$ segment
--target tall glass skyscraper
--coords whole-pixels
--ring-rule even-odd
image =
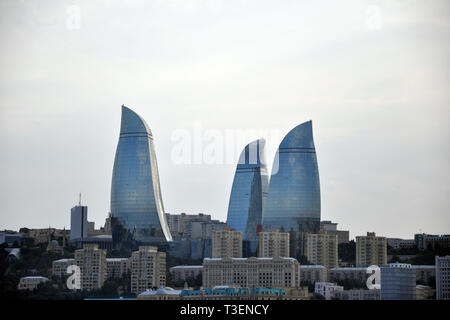
[[[320,216],[321,208],[319,174],[315,148],[313,139],[312,128],[312,122],[308,121],[299,125],[290,131],[282,141],[275,156],[270,183],[268,196],[265,208],[263,214],[263,226],[265,229],[270,228],[279,228],[283,227],[286,232],[293,230],[299,235],[299,232],[318,232],[320,227]]]
[[[240,155],[234,178],[228,207],[227,226],[228,226],[243,233],[243,239],[248,240],[257,240],[256,231],[257,225],[262,223],[262,214],[267,195],[268,187],[268,180],[267,167],[265,155],[265,139],[260,139],[252,142],[246,146]]]
[[[122,112],[120,136],[116,152],[113,171],[111,191],[111,213],[125,228],[134,233],[137,240],[144,242],[172,241],[171,235],[166,221],[161,194],[157,162],[153,142],[153,136],[146,122],[137,114],[123,105]]]

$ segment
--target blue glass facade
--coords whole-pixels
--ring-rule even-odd
[[[320,188],[318,167],[312,131],[312,122],[309,121],[299,125],[290,131],[282,141],[276,154],[274,161],[267,200],[263,215],[263,229],[278,228],[283,227],[286,232],[292,229],[300,236],[300,232],[318,232],[320,225],[320,215],[321,211]]]
[[[227,226],[242,232],[244,240],[252,240],[256,239],[256,231],[257,225],[262,223],[262,214],[266,199],[268,188],[268,180],[267,167],[265,155],[265,139],[260,139],[252,142],[246,146],[240,155],[234,178],[228,207]]]
[[[120,136],[116,152],[113,171],[111,193],[111,214],[118,219],[123,226],[135,234],[135,238],[140,241],[145,242],[172,241],[171,235],[165,217],[161,195],[158,171],[152,133],[143,119],[129,108],[122,106],[122,114]]]

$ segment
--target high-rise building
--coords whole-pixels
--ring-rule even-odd
[[[75,264],[80,268],[81,274],[81,290],[90,290],[99,289],[103,286],[104,282],[107,278],[106,250],[99,249],[97,244],[88,244],[84,244],[82,249],[75,250]]]
[[[203,213],[195,214],[188,214],[184,213],[178,214],[173,214],[167,213],[165,214],[168,226],[173,238],[180,237],[189,237],[192,235],[187,233],[189,233],[188,226],[191,221],[194,220],[198,222],[211,222],[211,216]]]
[[[106,259],[107,267],[107,278],[110,279],[110,278],[119,279],[126,275],[126,274],[130,272],[130,259],[128,258],[108,258]]]
[[[131,258],[131,291],[137,294],[153,288],[158,288],[166,284],[166,252],[158,252],[157,247],[149,246],[140,246],[138,251],[133,252]]]
[[[235,174],[229,201],[227,221],[227,226],[243,233],[243,240],[257,240],[256,230],[258,226],[262,221],[262,214],[266,199],[268,190],[268,180],[267,165],[265,155],[265,139],[258,139],[248,144],[244,149],[240,155]]]
[[[303,250],[304,254],[310,263],[317,265],[322,265],[329,269],[334,268],[338,266],[338,235],[334,234],[329,234],[323,230],[319,234],[305,233],[303,235],[303,244],[304,248]]]
[[[377,237],[375,233],[371,232],[367,232],[367,236],[356,236],[356,266],[368,266],[373,265],[382,266],[387,264],[387,242],[386,237]]]
[[[111,191],[111,214],[127,229],[134,234],[137,240],[148,243],[156,243],[173,240],[172,239],[166,220],[161,194],[158,169],[152,134],[146,122],[138,115],[127,107],[122,106],[122,114],[120,136],[116,152],[114,164]]]
[[[270,231],[258,232],[258,257],[290,257],[289,246],[290,241],[288,232],[281,232],[277,229]]]
[[[415,270],[411,268],[410,264],[395,263],[391,263],[391,264],[381,267],[381,300],[416,300],[416,277]]]
[[[224,258],[228,257],[233,258],[242,258],[242,232],[233,230],[230,228],[226,228],[223,230],[217,230],[212,232],[212,258]]]
[[[348,243],[349,241],[349,231],[345,230],[338,230],[337,227],[338,223],[334,223],[330,221],[326,220],[328,221],[321,221],[320,224],[320,230],[326,231],[326,232],[330,234],[334,234],[338,235],[338,244],[343,243]]]
[[[88,234],[87,229],[88,231],[87,210],[87,206],[81,206],[81,204],[71,208],[71,221],[70,240],[87,238]]]
[[[442,257],[437,256],[435,257],[436,279],[436,300],[450,300],[450,256],[446,256]]]
[[[319,231],[320,225],[320,216],[321,208],[319,174],[315,148],[313,139],[312,122],[309,121],[299,125],[290,131],[284,138],[280,144],[274,159],[270,181],[267,201],[263,213],[263,225],[265,229],[269,228],[279,228],[283,227],[286,231],[294,230],[300,239],[300,232],[310,232],[315,233]]]
[[[234,285],[244,288],[259,287],[267,288],[286,287],[300,287],[300,264],[296,259],[284,257],[270,258],[260,258],[252,257],[250,258],[205,258],[203,261],[203,266],[202,283],[204,288],[214,288],[215,286]]]

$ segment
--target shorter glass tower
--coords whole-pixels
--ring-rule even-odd
[[[272,228],[283,228],[287,232],[292,230],[296,232],[298,238],[302,232],[310,232],[314,233],[319,232],[321,208],[319,174],[315,147],[313,139],[312,122],[308,121],[299,125],[291,130],[284,138],[280,144],[274,159],[267,201],[263,214],[263,226],[265,230]]]
[[[262,223],[262,214],[265,202],[267,196],[268,182],[267,166],[265,158],[265,139],[260,139],[254,141],[247,145],[241,153],[236,170],[233,183],[228,207],[227,226],[237,231],[241,231],[245,240],[257,240],[256,230],[258,225]]]

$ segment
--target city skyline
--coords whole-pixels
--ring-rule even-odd
[[[119,105],[128,105],[145,119],[157,136],[155,145],[165,208],[170,213],[204,213],[225,221],[238,152],[224,154],[230,158],[222,164],[174,164],[171,153],[179,142],[172,134],[183,129],[195,137],[196,123],[203,125],[199,133],[223,134],[253,128],[256,132],[242,140],[234,139],[232,149],[241,151],[248,142],[263,136],[266,140],[269,171],[276,147],[291,128],[312,118],[321,179],[322,219],[338,222],[340,229],[350,230],[351,238],[372,231],[387,237],[412,238],[414,233],[445,234],[450,228],[449,170],[448,85],[448,1],[435,1],[432,6],[417,2],[388,2],[326,3],[327,13],[311,4],[246,1],[233,6],[223,1],[214,1],[217,6],[206,5],[202,1],[144,3],[129,10],[121,3],[78,1],[82,21],[78,29],[66,24],[68,2],[36,4],[4,0],[0,5],[1,37],[5,46],[0,59],[0,91],[1,202],[0,228],[5,229],[59,227],[68,229],[70,208],[78,202],[78,193],[82,192],[82,204],[88,206],[90,220],[102,226],[110,208],[110,189],[114,156],[120,124]],[[203,152],[213,136],[200,136]]]

